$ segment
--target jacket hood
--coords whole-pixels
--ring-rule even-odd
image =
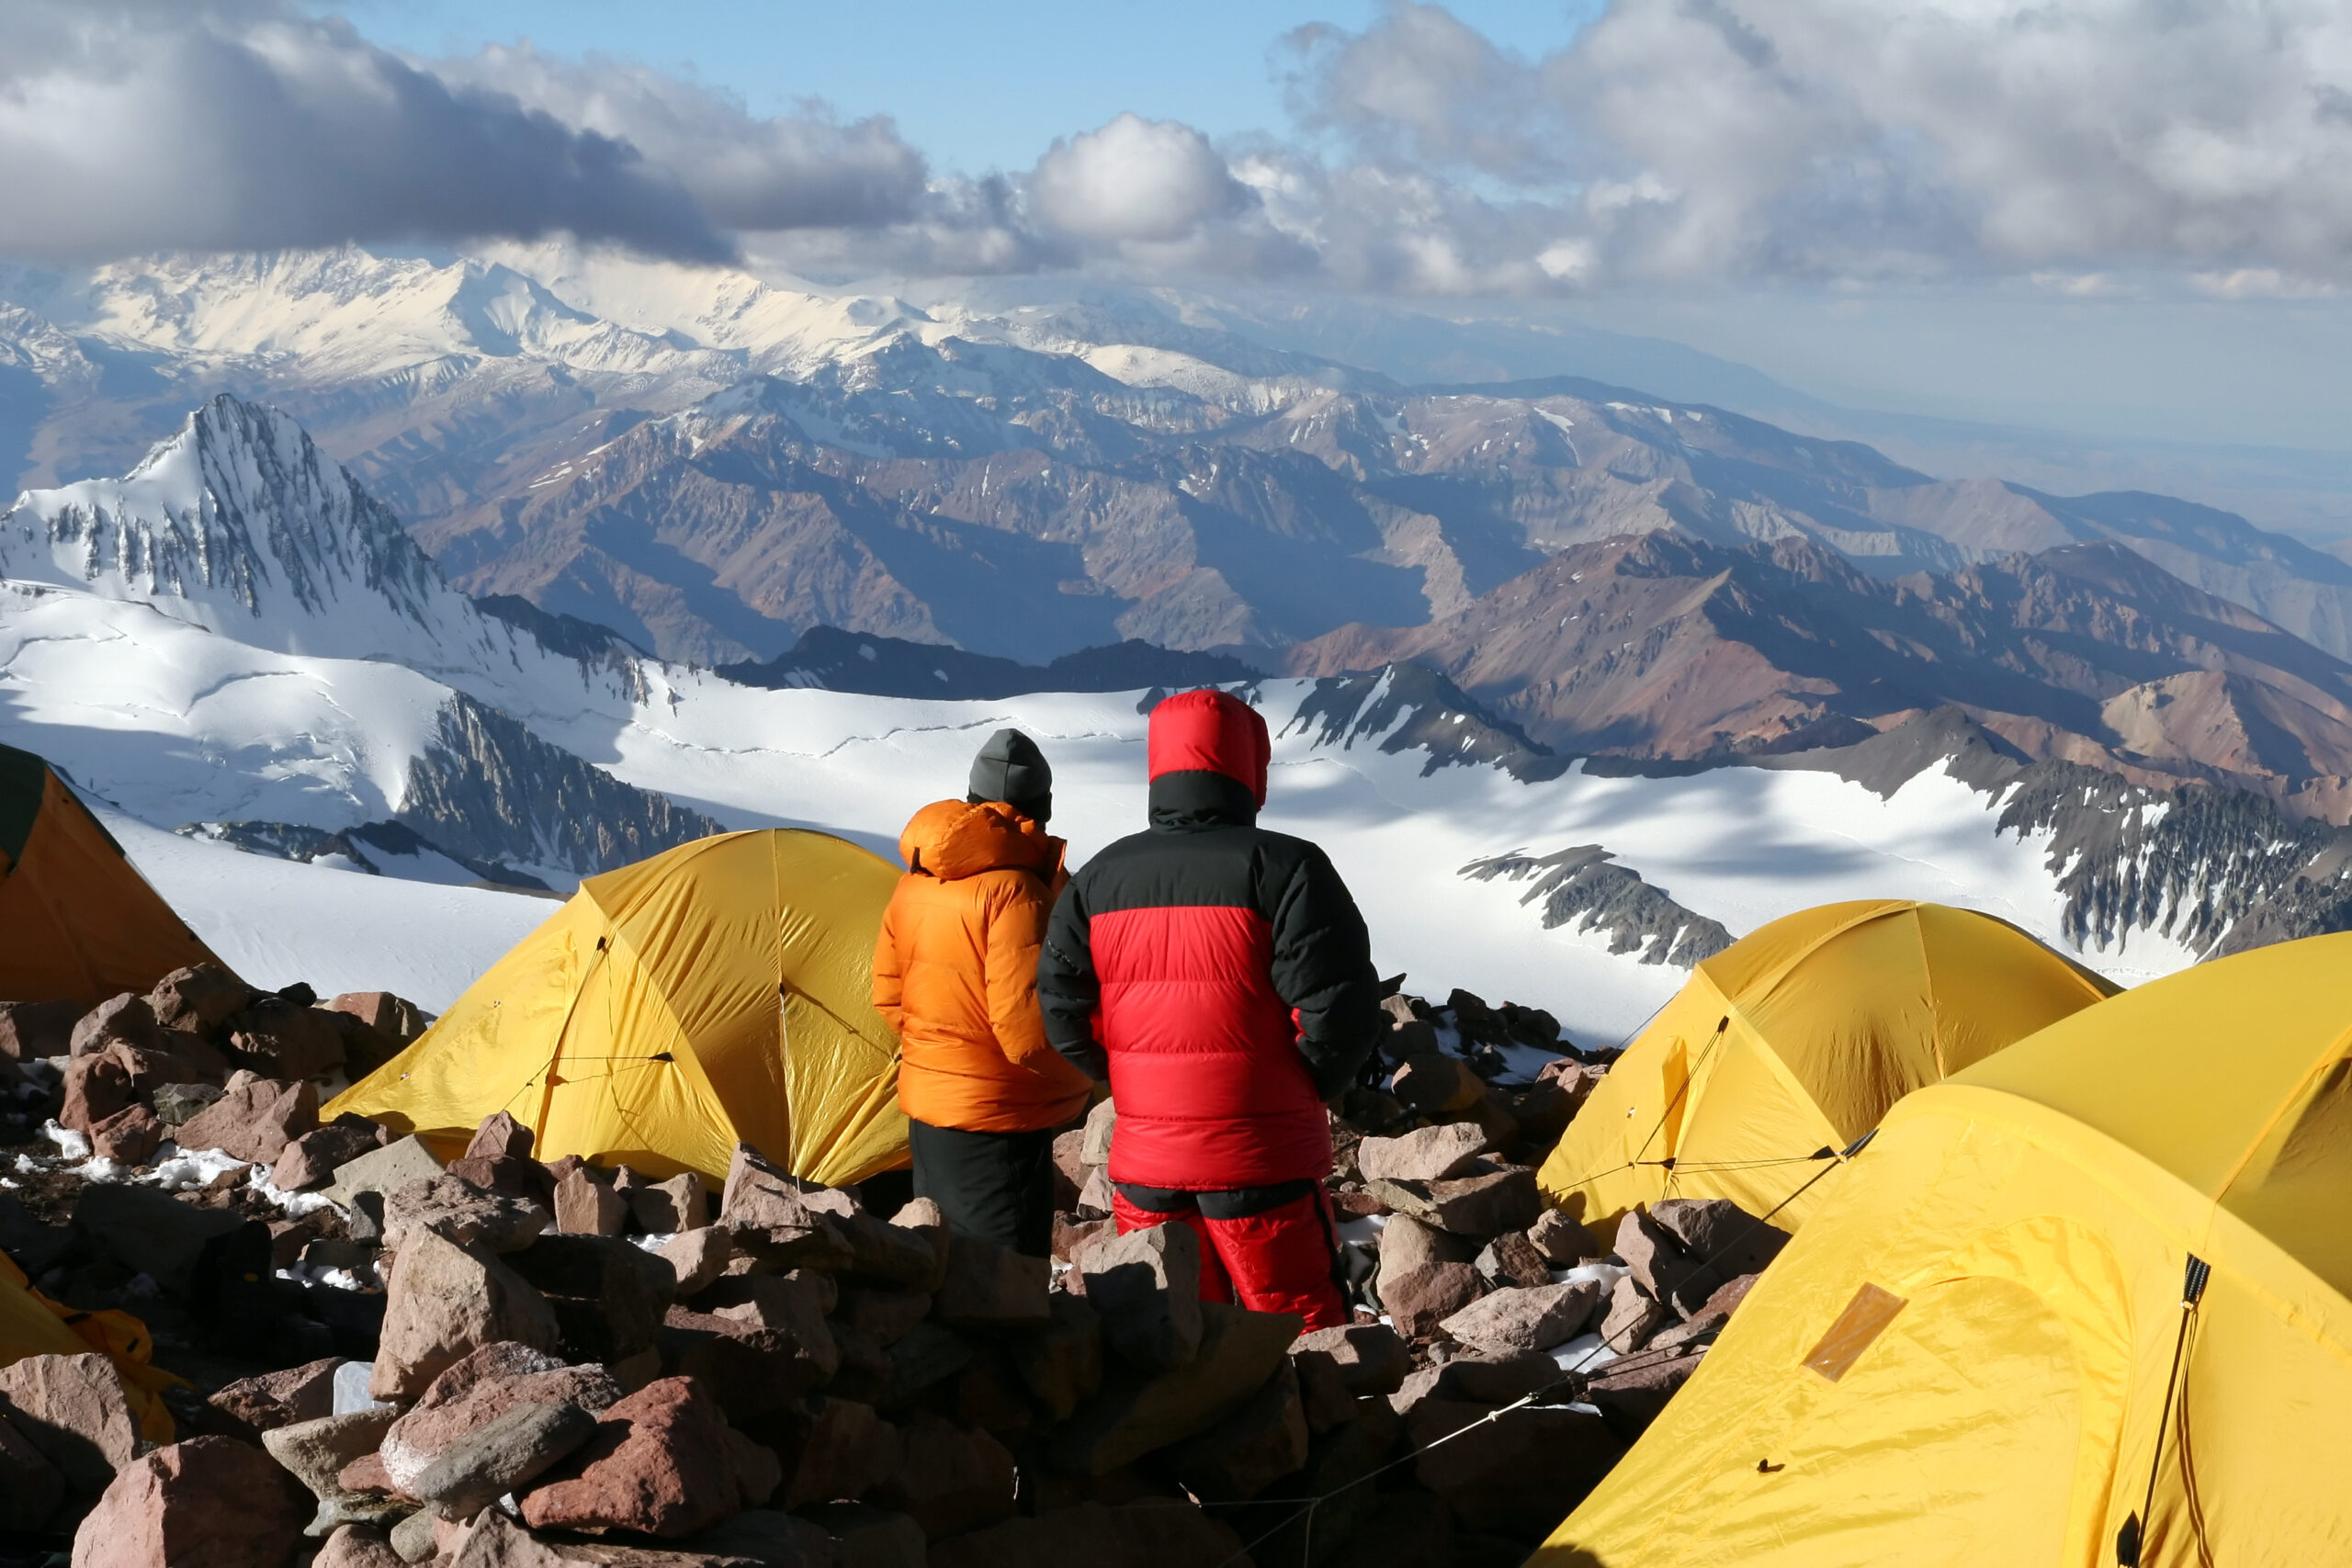
[[[1266,798],[1271,744],[1265,722],[1256,710],[1226,692],[1204,688],[1170,696],[1153,708],[1149,727],[1148,754],[1148,775],[1156,787],[1166,775],[1186,773],[1212,773],[1244,786],[1255,806],[1262,808]]]
[[[1066,841],[1045,832],[1036,823],[1008,805],[997,802],[971,803],[944,799],[923,807],[910,820],[899,840],[899,852],[909,869],[945,880],[957,880],[998,869],[1026,869],[1050,880],[1062,863]]]

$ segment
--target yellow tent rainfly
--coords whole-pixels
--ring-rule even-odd
[[[2001,919],[1965,908],[1882,899],[1821,906],[1773,920],[1704,962],[1600,1081],[1539,1174],[1546,1196],[1604,1237],[1632,1208],[1665,1198],[1728,1198],[1756,1215],[1789,1202],[1774,1222],[1793,1230],[1817,1200],[1813,1191],[1788,1202],[1827,1156],[1868,1133],[1901,1096],[1961,1069],[2116,991],[2116,987]]]
[[[218,962],[125,857],[119,844],[51,769],[33,753],[0,745],[0,1000],[73,1000],[91,1006],[122,991],[146,992],[164,976],[182,966]]]
[[[1822,1201],[1662,1416],[1533,1560],[1536,1568],[1968,1564],[2256,1568],[2352,1562],[2352,933],[2261,948],[2156,981],[2081,1012],[1897,1105],[1866,1151],[1819,1185]]]
[[[539,1158],[573,1155],[667,1176],[689,1168],[723,1180],[735,1142],[743,1141],[806,1179],[840,1186],[906,1162],[906,1127],[895,1101],[897,1039],[870,1004],[872,951],[899,869],[867,851],[823,833],[775,829],[714,836],[588,880],[555,915],[492,966],[421,1039],[325,1108],[327,1115],[355,1111],[456,1151],[482,1118],[504,1109],[535,1132]]]

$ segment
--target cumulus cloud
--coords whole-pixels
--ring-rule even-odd
[[[493,47],[469,60],[436,62],[437,73],[490,91],[506,93],[563,122],[628,145],[675,176],[714,222],[737,231],[895,224],[914,218],[927,190],[925,160],[899,136],[891,119],[877,115],[843,125],[817,104],[791,117],[757,118],[733,98],[641,63],[599,58],[573,63],[524,47]]]
[[[1337,134],[1353,156],[1390,169],[1468,173],[1472,187],[1521,193],[1551,208],[1558,234],[1539,249],[1535,223],[1488,262],[1565,260],[1564,283],[1639,278],[1925,276],[1963,272],[2082,273],[2120,266],[2195,269],[2216,275],[2342,276],[2352,264],[2352,14],[2331,0],[2244,0],[2229,6],[2134,0],[1613,0],[1569,44],[1539,60],[1498,51],[1437,6],[1396,4],[1362,33],[1315,28],[1292,36],[1290,88],[1304,123]]]
[[[344,24],[287,16],[268,6],[78,6],[17,0],[0,21],[0,252],[43,261],[102,257],[149,248],[242,249],[502,234],[526,238],[560,230],[683,259],[723,259],[734,245],[674,177],[624,142],[526,107],[509,95],[448,82],[368,44]]]
[[[2222,298],[2312,297],[2352,282],[2352,11],[2335,0],[1605,0],[1557,50],[1536,57],[1500,48],[1440,5],[1394,0],[1366,28],[1301,28],[1275,51],[1293,124],[1220,142],[1184,124],[1126,114],[1057,140],[1030,170],[937,178],[886,117],[842,122],[819,107],[763,118],[724,94],[629,61],[562,61],[524,46],[431,63],[395,56],[285,0],[17,0],[0,10],[0,254],[58,260],[163,247],[218,249],[570,233],[678,258],[718,259],[753,233],[763,253],[832,272],[981,273],[1089,266],[1133,276],[1281,276],[1354,290],[1459,296],[1589,290],[1628,281],[1919,278],[1996,274],[2082,298],[2152,275]]]

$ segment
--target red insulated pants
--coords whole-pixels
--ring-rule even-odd
[[[1114,1215],[1119,1234],[1176,1221],[1191,1226],[1200,1237],[1202,1300],[1235,1303],[1251,1311],[1298,1314],[1309,1330],[1346,1325],[1351,1319],[1334,1276],[1336,1240],[1329,1196],[1319,1181],[1230,1191],[1181,1191],[1118,1183],[1114,1190]]]

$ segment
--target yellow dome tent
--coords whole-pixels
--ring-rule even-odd
[[[573,1155],[667,1176],[689,1168],[721,1180],[739,1139],[806,1179],[840,1186],[906,1162],[907,1133],[895,1099],[897,1040],[870,1001],[872,951],[899,870],[869,852],[821,832],[775,829],[713,836],[582,882],[576,895],[478,980],[423,1037],[324,1108],[326,1116],[354,1111],[455,1151],[481,1119],[504,1109],[535,1132],[539,1158]]]
[[[1829,904],[1775,919],[1703,962],[1599,1083],[1539,1174],[1548,1198],[1605,1237],[1630,1209],[1669,1197],[1729,1199],[1759,1215],[1788,1201],[1827,1156],[1877,1125],[1894,1101],[2116,991],[2116,987],[2002,920],[1973,911],[1928,903],[1883,900]],[[1775,1217],[1785,1229],[1801,1224],[1816,1196],[1807,1192]]]
[[[147,992],[165,975],[184,966],[219,962],[125,857],[119,845],[51,768],[31,752],[0,745],[0,1000],[73,1000],[92,1006],[123,991]]]
[[[1983,1564],[2248,1568],[2352,1562],[2352,933],[2261,948],[2156,981],[2082,1012],[1895,1107],[1869,1147],[1817,1187],[1823,1201],[1664,1414],[1533,1560],[1533,1568]]]

